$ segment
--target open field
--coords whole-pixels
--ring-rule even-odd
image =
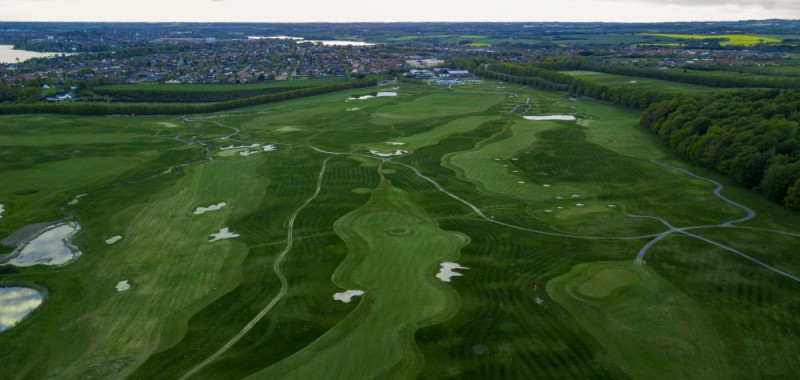
[[[628,87],[637,88],[645,90],[651,90],[667,92],[679,94],[685,93],[694,94],[705,94],[721,90],[718,88],[653,79],[589,71],[563,71],[563,73],[583,79],[609,86],[620,87]]]
[[[346,100],[377,89],[355,89],[213,114],[171,117],[21,115],[0,117],[0,239],[29,224],[72,220],[82,226],[74,241],[83,255],[65,266],[0,267],[0,286],[27,286],[42,291],[45,303],[14,327],[0,333],[0,378],[130,379],[190,379],[519,378],[612,379],[693,378],[712,379],[793,378],[800,370],[800,283],[787,275],[800,275],[800,217],[711,172],[680,161],[656,137],[638,127],[638,112],[525,87],[489,82],[450,87],[400,83],[377,90],[397,92],[399,96]],[[461,265],[448,283],[437,277],[444,263]],[[578,120],[534,121],[522,116],[571,115]],[[663,90],[659,81],[635,78],[637,85]],[[668,83],[677,91],[711,91],[701,87]],[[211,235],[225,229],[238,236],[212,242]],[[606,74],[583,74],[607,81],[621,80]],[[115,288],[122,280],[130,284],[128,291]],[[730,249],[768,265],[761,265]]]

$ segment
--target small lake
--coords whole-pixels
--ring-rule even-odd
[[[0,333],[12,327],[28,315],[42,304],[43,298],[42,294],[33,289],[21,287],[0,287]]]
[[[17,63],[18,58],[20,63],[33,58],[52,57],[62,54],[63,53],[45,53],[21,50],[17,50],[13,49],[13,45],[0,45],[0,64],[6,64]]]
[[[34,238],[12,254],[13,258],[7,263],[19,267],[26,267],[36,265],[48,265],[53,266],[66,264],[78,257],[81,253],[69,242],[76,232],[80,230],[80,226],[74,223],[67,223],[54,226],[41,232]]]

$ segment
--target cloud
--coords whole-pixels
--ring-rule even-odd
[[[706,6],[728,6],[751,7],[757,7],[769,10],[800,10],[800,2],[796,0],[706,0],[702,1],[690,0],[637,0],[639,1],[663,5],[674,5],[691,7]],[[746,14],[741,17],[746,18]],[[798,17],[795,13],[794,17]]]

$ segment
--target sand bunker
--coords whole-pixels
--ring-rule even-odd
[[[349,97],[346,101],[357,100],[366,100],[378,97],[393,97],[398,95],[397,92],[381,91],[382,92],[378,92],[374,95],[368,94],[370,95],[366,95],[355,97]]]
[[[523,181],[518,181],[519,184],[524,184],[527,182]]]
[[[347,111],[349,112],[353,112],[358,111],[361,109],[359,108],[348,108]]]
[[[67,204],[69,205],[75,205],[79,203],[80,199],[88,195],[88,194],[83,193],[85,194],[80,194],[76,195],[76,197]]]
[[[362,296],[364,293],[364,291],[358,290],[346,290],[348,291],[337,293],[336,292],[333,296],[334,300],[340,301],[344,303],[348,303],[351,302],[352,297],[357,296]]]
[[[0,333],[12,327],[28,315],[42,304],[43,297],[41,293],[33,289],[20,287],[0,287]]]
[[[226,228],[222,228],[219,232],[210,234],[210,238],[209,242],[213,242],[221,240],[235,238],[235,237],[239,237],[241,235],[231,232],[228,227],[224,227]]]
[[[550,210],[544,210],[545,213],[551,213],[554,211]]]
[[[212,211],[216,211],[221,209],[228,205],[227,204],[226,202],[220,202],[220,203],[206,207],[197,207],[193,214],[196,215],[201,215],[208,212]]]
[[[117,291],[119,292],[123,292],[129,290],[131,287],[130,283],[126,280],[122,281],[120,281],[116,286]]]
[[[570,197],[572,198],[579,198],[582,196],[580,195],[575,194]]]
[[[122,239],[122,236],[118,235],[116,236],[114,236],[106,240],[105,241],[106,244],[111,245],[112,245],[116,243]]]
[[[611,204],[607,206],[610,208],[616,208],[617,206],[618,205]]]
[[[245,157],[261,153],[261,151],[243,151],[245,152],[240,152],[239,155]]]
[[[238,146],[230,145],[225,147],[221,147],[220,150],[225,150],[242,149],[255,148],[259,148],[260,146],[260,144],[255,143],[257,144],[252,144],[248,146],[247,145],[243,146]]]
[[[274,151],[277,149],[275,145],[267,144],[269,145],[266,145],[262,146],[262,151],[265,152],[269,152]]]
[[[0,219],[4,218],[3,217],[3,214],[5,210],[4,205],[2,204],[0,204]]]
[[[410,153],[408,152],[410,151],[401,150],[397,150],[393,153],[383,153],[376,150],[370,150],[370,153],[377,156],[384,157],[399,156]]]
[[[386,144],[394,146],[402,146],[407,144],[403,142],[402,142],[387,142]]]
[[[78,224],[70,223],[68,224],[62,224],[46,229],[40,233],[34,238],[12,253],[12,259],[7,262],[10,264],[19,267],[26,267],[36,265],[63,265],[77,258],[81,253],[69,241],[80,228]]]
[[[470,269],[462,266],[460,264],[451,262],[442,262],[440,270],[435,276],[444,282],[451,282],[451,277],[458,276],[463,276],[463,274],[455,272],[456,269]]]
[[[576,120],[576,117],[572,115],[542,115],[540,116],[524,116],[524,119],[528,120],[541,121],[572,121]]]
[[[543,184],[543,187],[548,188],[552,187],[551,186],[550,184]]]
[[[579,207],[583,207],[586,206],[582,203],[577,203],[576,206]]]

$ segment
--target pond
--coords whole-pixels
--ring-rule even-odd
[[[71,244],[70,241],[76,232],[80,230],[80,226],[75,223],[65,223],[46,228],[31,240],[20,247],[11,255],[12,259],[7,263],[19,267],[25,267],[37,265],[49,265],[54,266],[66,264],[78,257],[81,253],[78,249]]]
[[[15,50],[12,45],[0,45],[0,64],[11,64],[28,60],[34,58],[52,57],[65,53],[46,53],[21,50]]]
[[[43,295],[37,291],[33,289],[22,287],[0,287],[0,333],[14,326],[42,304],[43,299]]]

